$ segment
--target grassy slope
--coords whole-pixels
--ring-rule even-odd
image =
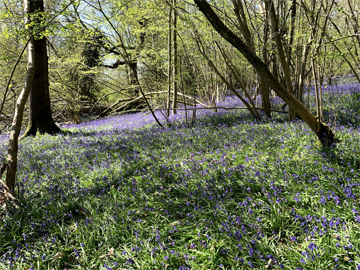
[[[302,122],[286,123],[280,118],[255,125],[245,112],[200,112],[195,127],[185,127],[179,118],[173,118],[173,127],[162,130],[155,126],[151,117],[128,115],[68,127],[69,132],[65,135],[28,138],[21,142],[19,167],[20,196],[23,206],[20,211],[4,212],[0,225],[0,269],[111,269],[282,269],[356,269],[360,263],[359,216],[359,166],[360,133],[358,129],[358,86],[352,85],[331,89],[325,96],[325,116],[337,121],[336,135],[342,140],[334,151],[320,147],[309,129]],[[6,139],[1,149],[5,153]]]

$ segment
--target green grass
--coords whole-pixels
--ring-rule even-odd
[[[336,130],[337,137],[341,140],[336,149],[321,148],[310,130],[303,124],[268,121],[258,124],[243,120],[240,112],[205,114],[194,127],[186,127],[180,123],[162,130],[152,124],[131,128],[120,127],[126,120],[123,116],[77,127],[69,127],[66,134],[53,137],[44,135],[34,138],[27,138],[21,142],[19,177],[21,209],[2,209],[0,251],[0,269],[155,269],[252,269],[356,269],[360,263],[359,196],[360,192],[359,167],[360,133],[353,126]]]

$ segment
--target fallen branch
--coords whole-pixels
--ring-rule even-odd
[[[141,99],[143,99],[143,96],[140,96],[140,97],[129,99],[120,100],[118,101],[114,104],[109,107],[100,114],[97,118],[99,118],[103,116],[108,112],[111,111],[111,110],[122,102],[128,101],[128,102],[122,105],[118,108],[115,109],[115,111],[118,111],[122,109],[120,108],[126,107],[128,105]],[[161,91],[157,92],[154,92],[144,93],[144,96],[155,94],[159,94],[166,93],[165,91]]]
[[[197,108],[192,108],[182,109],[176,108],[176,110],[178,110],[187,111],[197,109],[195,110],[214,109],[218,109],[231,110],[235,109],[244,110],[248,110],[248,108],[246,107],[204,107],[206,108],[200,107],[195,107]],[[287,111],[277,110],[273,110],[273,109],[269,111],[275,112],[287,114],[289,112]],[[175,110],[172,108],[163,108],[161,109],[168,110]],[[257,110],[264,110],[264,108],[256,107]]]
[[[181,93],[177,93],[177,94],[187,98],[191,100],[194,100],[199,104],[205,107],[207,107],[209,106],[192,97],[185,95]]]

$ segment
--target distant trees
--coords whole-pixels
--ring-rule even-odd
[[[33,89],[30,95],[30,115],[26,134],[34,134],[38,131],[51,133],[59,131],[51,116],[51,107],[55,109],[57,119],[71,119],[75,124],[81,121],[80,112],[94,111],[96,106],[100,107],[99,117],[129,109],[136,110],[161,109],[165,118],[176,112],[198,104],[216,109],[218,105],[230,92],[242,101],[255,119],[273,116],[273,95],[279,95],[289,106],[289,121],[299,117],[305,120],[316,133],[323,133],[323,142],[332,138],[330,130],[322,124],[322,85],[334,82],[334,76],[352,73],[358,78],[360,49],[358,7],[357,1],[311,0],[246,1],[242,0],[188,1],[162,0],[158,1],[112,0],[74,0],[67,12],[51,25],[51,30],[39,35],[35,38],[37,65]],[[11,0],[0,2],[0,16],[6,22],[0,26],[0,71],[9,76],[8,67],[19,49],[10,52],[8,44],[14,43],[15,37],[19,41],[18,48],[23,42],[24,33],[18,25],[19,15],[18,4]],[[24,61],[20,62],[20,67],[7,91],[0,77],[0,92],[4,109],[2,117],[9,118],[15,107],[15,100],[21,89],[20,76],[25,70]],[[34,10],[33,22],[46,23],[52,11],[69,3],[65,1],[50,1],[47,6],[51,9],[44,12],[43,1],[32,1]],[[204,18],[198,7],[212,8],[219,21]],[[316,99],[308,92],[315,85]],[[220,23],[215,30],[214,23]]]
[[[273,2],[269,0],[265,0],[267,9],[271,18],[272,31],[275,37],[275,41],[279,59],[280,61],[285,78],[285,84],[281,83],[270,71],[268,67],[242,39],[233,32],[224,24],[206,1],[200,0],[193,0],[218,33],[226,40],[233,45],[236,49],[240,51],[256,70],[261,78],[293,109],[308,125],[315,133],[323,145],[333,145],[335,142],[334,134],[329,127],[321,122],[319,116],[315,117],[293,94],[293,82],[291,78],[289,62],[286,58],[284,46],[279,31],[279,22]]]

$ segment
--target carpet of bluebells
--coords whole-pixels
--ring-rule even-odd
[[[189,125],[184,119],[184,113],[171,117],[168,125],[161,113],[156,113],[166,128],[161,129],[150,115],[130,114],[63,127],[65,133],[55,136],[44,135],[33,138],[26,138],[20,142],[18,177],[20,209],[0,210],[0,269],[245,269],[360,269],[360,127],[360,85],[344,84],[323,88],[324,118],[333,128],[340,141],[334,149],[323,148],[308,127],[300,121],[286,122],[287,115],[274,113],[273,118],[257,124],[245,110],[198,110],[195,124]],[[220,105],[229,106],[243,106],[236,98],[229,97]],[[4,134],[0,139],[0,148],[5,161],[7,138]],[[280,109],[282,102],[276,97],[272,103]],[[313,92],[309,101],[314,108]]]

